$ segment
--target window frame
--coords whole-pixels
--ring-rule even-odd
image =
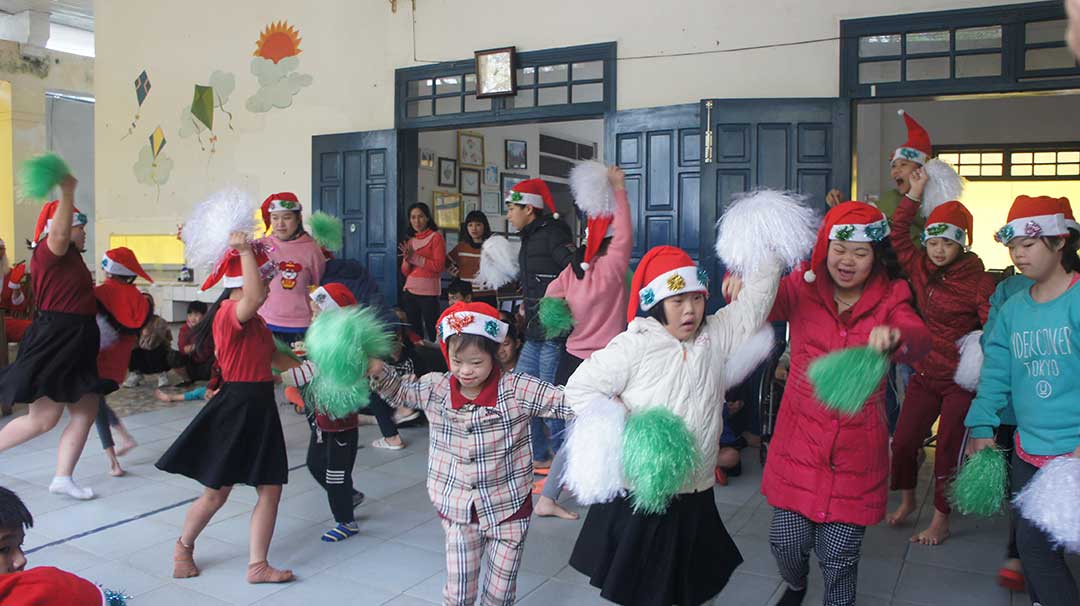
[[[1027,143],[940,145],[934,145],[934,156],[939,157],[944,154],[954,153],[959,154],[976,152],[981,153],[1003,153],[1002,176],[964,176],[965,179],[973,181],[1080,181],[1080,174],[1074,175],[1055,175],[1051,176],[1029,175],[1011,175],[1012,161],[1012,154],[1029,152],[1033,153],[1042,152],[1080,152],[1080,141],[1067,141],[1063,142]],[[1065,164],[1080,164],[1079,162],[1055,162],[1054,165]]]

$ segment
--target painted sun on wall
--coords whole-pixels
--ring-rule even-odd
[[[267,112],[274,108],[285,109],[292,105],[293,98],[301,89],[310,85],[313,80],[311,75],[298,73],[301,37],[298,30],[284,21],[269,24],[261,34],[257,42],[250,68],[252,73],[258,79],[259,89],[246,102],[246,107],[250,112],[261,113]]]

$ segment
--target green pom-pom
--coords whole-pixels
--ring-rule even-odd
[[[1002,513],[1006,494],[1007,465],[1005,457],[1001,450],[993,447],[981,450],[965,461],[950,488],[949,501],[960,514],[988,517]]]
[[[555,339],[569,334],[574,325],[574,320],[568,304],[565,299],[553,297],[543,297],[539,303],[538,316],[544,331],[546,339]]]
[[[342,249],[343,245],[343,224],[341,220],[322,211],[317,211],[310,216],[310,226],[313,239],[321,246],[331,251],[338,251]]]
[[[47,153],[27,160],[23,163],[20,173],[20,190],[28,197],[35,199],[44,199],[48,197],[53,189],[71,173],[70,169],[64,160],[54,153]]]
[[[629,415],[624,432],[623,459],[624,476],[632,495],[632,504],[635,511],[646,514],[659,514],[666,510],[671,500],[690,478],[700,459],[695,440],[682,419],[665,408],[657,407]]]
[[[374,309],[355,306],[321,312],[308,329],[305,340],[308,357],[316,366],[317,374],[307,389],[313,396],[315,409],[333,418],[342,418],[366,406],[370,395],[367,376],[368,359],[386,357],[391,352],[392,338],[387,326],[378,318]]]
[[[889,361],[887,357],[868,347],[857,347],[842,350],[823,356],[811,363],[807,375],[815,390],[815,395],[825,406],[853,416],[860,411],[867,400],[879,387],[889,368]]]

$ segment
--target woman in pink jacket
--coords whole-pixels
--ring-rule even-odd
[[[851,416],[828,409],[818,401],[806,376],[808,365],[821,356],[845,348],[867,345],[882,352],[892,352],[897,360],[909,364],[930,351],[930,335],[912,305],[909,284],[890,275],[883,258],[890,254],[887,221],[879,209],[861,202],[844,202],[827,213],[806,272],[796,271],[782,280],[769,321],[789,321],[791,338],[791,367],[763,478],[763,492],[775,510],[770,533],[771,549],[788,587],[779,605],[801,604],[806,592],[810,550],[815,549],[823,573],[826,606],[855,605],[858,560],[866,526],[878,524],[885,516],[889,467],[889,438],[884,406],[884,389],[880,386],[859,412]]]
[[[429,342],[438,342],[435,332],[436,321],[439,315],[439,296],[441,292],[440,277],[445,268],[446,253],[445,240],[438,230],[427,204],[419,202],[411,205],[408,210],[409,227],[406,231],[409,240],[399,243],[399,253],[402,257],[401,270],[406,279],[403,290],[402,307],[415,331]]]

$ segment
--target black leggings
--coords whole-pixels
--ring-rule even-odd
[[[379,427],[380,432],[384,438],[389,438],[397,436],[399,434],[395,420],[393,410],[378,394],[372,393],[369,402],[368,406],[358,411],[362,414],[369,414],[374,416]]]
[[[439,313],[439,297],[419,295],[404,291],[402,295],[402,308],[414,330],[426,340],[430,342],[436,342],[436,324]]]
[[[155,349],[150,350],[142,349],[137,347],[133,349],[129,365],[130,370],[143,374],[158,374],[170,370],[169,358],[170,348],[166,342]]]
[[[96,427],[103,450],[113,448],[115,444],[112,436],[111,427],[120,425],[119,419],[115,413],[107,403],[103,395],[99,400],[99,407],[95,422]]]
[[[338,432],[321,432],[312,424],[306,463],[313,478],[325,489],[331,511],[336,522],[342,524],[354,522],[352,473],[358,448],[358,429],[354,428],[349,430]]]

